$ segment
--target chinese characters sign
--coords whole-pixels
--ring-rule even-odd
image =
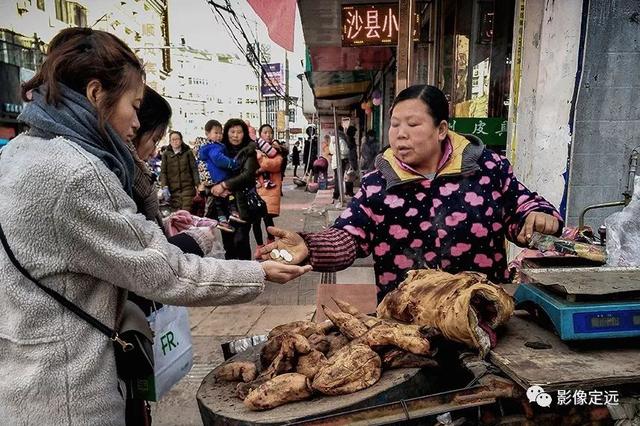
[[[283,74],[283,66],[279,63],[270,63],[262,66],[262,86],[261,88],[263,96],[275,96],[284,93],[283,82],[284,81]]]
[[[498,146],[503,148],[506,146],[507,132],[507,120],[503,118],[480,118],[454,117],[449,119],[449,128],[457,133],[472,134],[481,139],[486,146]]]
[[[370,5],[342,5],[342,46],[352,46],[391,45],[397,44],[398,38],[398,3],[381,3]],[[413,37],[414,41],[418,41],[419,16],[416,12],[414,16]]]

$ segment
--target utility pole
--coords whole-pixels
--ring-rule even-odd
[[[263,101],[262,94],[262,75],[263,71],[262,66],[260,52],[260,43],[258,37],[258,26],[257,21],[253,21],[255,22],[256,48],[259,68],[258,79],[258,94],[259,116],[259,126],[263,125],[262,106]]]
[[[290,134],[289,125],[289,113],[290,115],[289,106],[290,101],[289,92],[289,68],[288,53],[285,49],[285,142],[288,147]]]

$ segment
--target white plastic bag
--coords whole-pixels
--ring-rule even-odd
[[[153,312],[147,318],[154,333],[154,356],[155,360],[154,375],[145,379],[140,380],[132,386],[132,391],[135,398],[151,401],[159,401],[164,394],[184,377],[191,369],[193,365],[193,352],[190,327],[187,308],[168,305],[165,305]]]
[[[607,231],[606,245],[607,253],[607,266],[640,266],[640,175],[634,178],[634,188],[631,202],[619,212],[614,213],[605,219],[605,224]]]

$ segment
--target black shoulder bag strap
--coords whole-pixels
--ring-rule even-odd
[[[43,285],[30,274],[20,263],[16,258],[9,246],[1,225],[0,226],[0,239],[6,253],[13,264],[23,275],[58,302],[106,336],[112,341],[121,345],[124,352],[128,352],[134,348],[132,344],[125,341],[120,338],[117,331],[110,328],[77,306],[55,291]]]

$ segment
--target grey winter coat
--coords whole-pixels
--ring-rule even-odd
[[[0,152],[0,220],[15,255],[32,275],[108,325],[114,327],[123,307],[127,289],[147,298],[170,304],[193,306],[216,305],[246,302],[254,298],[264,289],[264,273],[259,263],[248,261],[226,261],[183,254],[178,248],[168,243],[157,224],[136,213],[136,206],[123,190],[120,181],[102,162],[76,144],[62,138],[47,140],[21,134]],[[2,424],[82,425],[95,424],[124,425],[124,401],[118,389],[113,348],[109,339],[56,302],[16,270],[0,246],[0,417]]]

